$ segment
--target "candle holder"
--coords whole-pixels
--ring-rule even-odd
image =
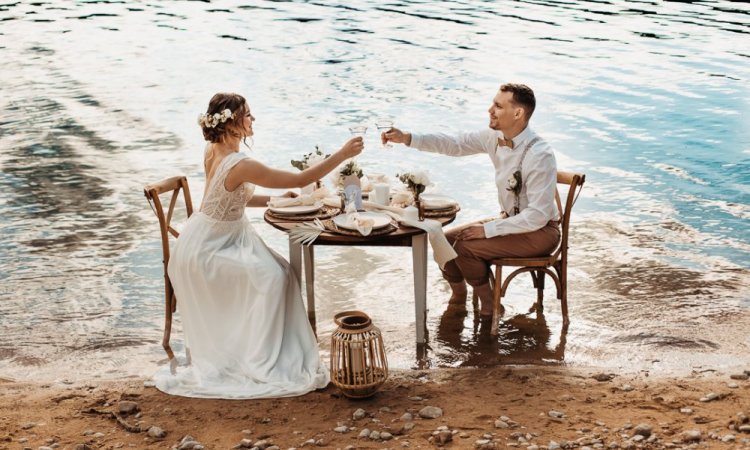
[[[386,380],[388,375],[388,370],[382,335],[379,329],[373,325],[368,315],[360,311],[345,311],[335,315],[334,320],[338,327],[331,336],[331,356],[330,369],[332,382],[349,398],[366,398],[375,394]]]
[[[418,219],[420,222],[425,220],[425,210],[424,205],[422,201],[417,194],[415,197],[415,205],[417,209],[418,213]]]

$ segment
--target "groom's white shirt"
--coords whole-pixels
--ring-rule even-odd
[[[559,220],[560,216],[555,199],[555,194],[557,179],[557,168],[554,153],[549,144],[540,138],[528,151],[523,161],[522,170],[522,187],[519,197],[519,214],[513,216],[515,197],[512,191],[508,190],[509,180],[518,167],[525,146],[538,136],[528,127],[513,139],[514,148],[498,146],[497,140],[504,137],[501,132],[490,129],[480,131],[464,133],[454,136],[440,133],[434,134],[412,134],[411,146],[420,150],[452,156],[463,156],[482,153],[488,153],[495,168],[495,180],[498,191],[498,199],[501,210],[512,216],[505,219],[497,219],[483,225],[487,238],[504,235],[524,233],[539,230],[552,220]]]

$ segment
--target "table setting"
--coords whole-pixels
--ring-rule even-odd
[[[320,182],[314,183],[297,197],[271,197],[266,214],[277,221],[283,220],[288,223],[290,242],[310,246],[324,233],[355,237],[373,237],[391,234],[400,229],[415,228],[426,232],[436,260],[441,267],[456,256],[455,251],[448,242],[442,230],[444,222],[438,219],[453,218],[460,210],[458,202],[448,195],[437,192],[424,192],[432,184],[427,173],[423,171],[406,172],[395,175],[404,185],[394,188],[385,174],[372,174],[366,175],[356,160],[349,160],[332,173],[330,178],[337,190],[331,191]],[[300,161],[292,161],[292,165],[303,170],[327,157],[317,146],[315,152],[308,154]],[[370,195],[363,195],[366,190]]]

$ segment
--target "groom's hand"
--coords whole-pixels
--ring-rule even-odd
[[[404,144],[408,146],[411,144],[411,133],[406,133],[396,128],[391,128],[391,129],[381,134],[381,140],[383,144],[390,142],[401,144]]]
[[[466,240],[485,239],[486,237],[483,225],[474,225],[469,227],[468,227],[458,233],[457,238],[460,240]]]

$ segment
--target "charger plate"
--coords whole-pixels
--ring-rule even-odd
[[[363,237],[362,234],[355,230],[349,230],[338,227],[333,220],[330,219],[324,220],[322,222],[327,231],[337,234],[350,236]],[[394,219],[389,224],[383,227],[377,229],[373,229],[368,236],[377,236],[392,233],[398,229],[398,224]]]
[[[442,209],[430,210],[426,209],[424,212],[426,218],[434,218],[454,216],[460,211],[460,205],[455,205],[448,208]]]

